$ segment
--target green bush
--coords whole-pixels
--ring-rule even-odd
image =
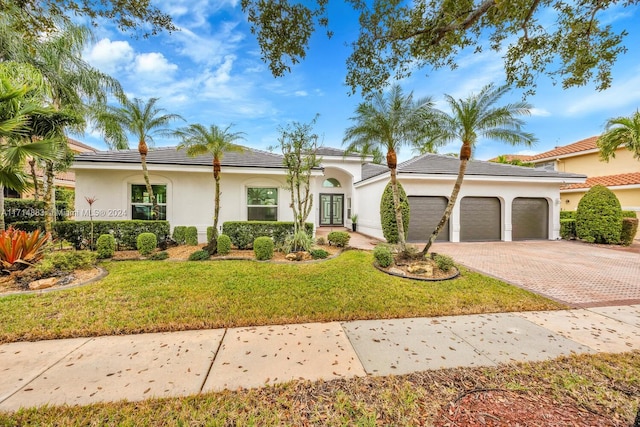
[[[333,231],[328,234],[327,238],[330,244],[332,244],[338,247],[345,247],[349,244],[350,236],[348,232],[340,231]]]
[[[391,183],[388,183],[382,195],[380,205],[380,212],[381,224],[384,237],[387,242],[393,244],[398,243],[398,232],[393,199],[393,195]],[[401,184],[398,183],[399,196],[405,234],[405,240],[408,233],[408,228],[410,216],[410,210],[407,196]]]
[[[190,226],[186,228],[185,235],[185,241],[187,245],[194,246],[198,245],[198,231],[196,227],[194,226]]]
[[[232,246],[231,240],[228,235],[222,234],[218,236],[217,241],[217,253],[221,255],[226,255],[230,253]]]
[[[45,225],[43,221],[20,221],[10,224],[6,224],[7,228],[10,225],[14,227],[14,229],[21,230],[29,233],[34,231],[39,230],[44,233],[45,231]],[[55,223],[54,226],[55,228]]]
[[[158,242],[163,241],[170,234],[168,221],[140,220],[124,220],[122,221],[93,221],[94,229],[94,235],[98,236],[102,234],[112,234],[116,240],[116,250],[122,250],[137,249],[137,237],[142,233],[147,232],[152,233],[157,236]],[[71,243],[78,249],[82,247],[84,243],[89,242],[91,226],[90,221],[63,221],[54,224],[54,237],[65,240]]]
[[[206,230],[207,240],[207,242],[211,242],[211,241],[213,238],[214,231],[214,227],[212,226],[208,226]]]
[[[576,211],[560,211],[560,219],[575,219]]]
[[[257,260],[268,260],[273,257],[274,249],[274,243],[272,237],[263,236],[255,239],[253,243],[253,249]]]
[[[282,248],[285,253],[289,253],[299,251],[309,251],[313,244],[313,238],[304,231],[300,230],[293,235],[289,235],[285,240]]]
[[[625,218],[637,218],[637,213],[636,211],[622,210],[622,217]]]
[[[240,249],[245,249],[250,247],[253,242],[257,237],[266,236],[271,237],[275,244],[279,245],[285,242],[286,237],[294,233],[294,226],[293,222],[261,221],[229,221],[223,223],[222,233],[228,235],[235,246]],[[305,231],[309,236],[313,236],[314,226],[312,223],[305,223]]]
[[[625,217],[622,221],[622,225],[620,243],[623,245],[628,246],[632,244],[637,232],[639,220],[637,218],[633,218]]]
[[[44,259],[35,266],[36,271],[43,276],[47,276],[57,270],[69,272],[78,269],[88,269],[95,265],[97,258],[97,254],[89,251],[64,250],[66,251],[54,251],[45,255]]]
[[[186,240],[186,226],[175,226],[173,230],[172,239],[177,243],[181,245],[185,244]]]
[[[44,221],[44,201],[35,201],[32,199],[16,199],[6,198],[4,207],[5,215],[5,223],[8,225],[17,222],[21,222]],[[69,204],[65,201],[56,201],[56,221],[64,221],[68,219],[70,212]]]
[[[316,244],[319,245],[325,245],[326,243],[325,237],[321,236],[316,239]]]
[[[607,188],[601,185],[597,185],[588,190],[578,204],[576,215],[576,234],[578,238],[593,243],[616,244],[620,242],[620,235],[622,228],[622,213],[620,204],[617,198],[613,192]]]
[[[200,261],[207,260],[211,257],[210,256],[209,252],[205,250],[200,250],[196,251],[191,254],[190,255],[188,259],[190,261]]]
[[[158,261],[165,260],[169,258],[169,254],[165,251],[160,251],[162,252],[153,253],[149,258],[149,260]]]
[[[110,234],[101,234],[97,240],[96,244],[97,254],[98,258],[103,259],[112,257],[115,251],[116,247],[116,242],[114,237]]]
[[[575,219],[560,219],[560,235],[562,239],[568,240],[572,240],[576,238],[576,223]]]
[[[327,258],[329,254],[326,250],[322,249],[313,249],[309,251],[310,254],[313,259],[325,259]]]
[[[373,254],[374,258],[378,265],[384,268],[391,266],[393,264],[394,260],[393,256],[389,247],[383,245],[379,245],[374,248]]]
[[[433,256],[433,259],[439,269],[443,271],[448,272],[453,266],[454,268],[454,262],[452,258],[446,255],[438,254],[437,254]]]
[[[141,233],[137,239],[137,248],[141,255],[146,256],[152,253],[155,248],[156,250],[157,244],[157,238],[155,234],[151,233]]]

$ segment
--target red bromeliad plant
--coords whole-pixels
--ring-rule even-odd
[[[28,264],[36,262],[42,258],[45,243],[49,240],[49,233],[42,234],[39,230],[28,233],[24,231],[14,229],[11,227],[6,230],[0,230],[0,262],[5,269],[9,269],[17,263]]]

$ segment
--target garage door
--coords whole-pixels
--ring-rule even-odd
[[[408,196],[410,208],[410,219],[408,233],[408,241],[413,242],[426,242],[439,222],[449,200],[445,197],[423,196]],[[439,241],[449,241],[449,222],[448,220],[436,240]]]
[[[517,198],[513,200],[512,209],[512,240],[548,239],[548,226],[549,210],[547,200],[542,198]]]
[[[460,212],[460,241],[486,241],[501,240],[501,206],[498,198],[488,197],[465,197],[461,199]]]

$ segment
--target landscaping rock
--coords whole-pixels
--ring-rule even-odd
[[[51,278],[42,279],[34,281],[29,284],[29,289],[32,290],[39,290],[49,288],[55,285],[57,281],[57,278],[53,277]]]
[[[408,272],[412,274],[417,274],[429,276],[433,275],[433,266],[427,263],[417,263],[410,265],[407,269]]]
[[[389,268],[388,272],[397,275],[404,276],[407,274],[402,270],[397,268],[391,267],[393,268]]]
[[[290,261],[307,261],[313,259],[310,253],[308,252],[300,251],[302,252],[293,252],[286,255],[285,258],[286,259]]]

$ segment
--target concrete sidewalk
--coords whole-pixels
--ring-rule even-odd
[[[300,379],[313,380],[372,375],[388,375],[459,366],[488,366],[517,361],[539,361],[573,353],[622,352],[640,349],[640,305],[546,312],[532,312],[386,320],[319,323],[147,334],[15,343],[0,345],[0,411],[11,411],[24,407],[67,404],[80,405],[125,399],[133,401],[156,397],[181,396],[216,390],[257,387]]]

